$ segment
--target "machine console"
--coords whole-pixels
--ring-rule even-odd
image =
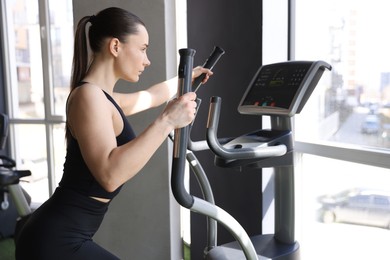
[[[250,83],[242,99],[239,104],[238,110],[241,114],[262,115],[267,115],[292,116],[300,112],[316,86],[325,69],[331,69],[330,65],[322,61],[290,61],[279,63],[261,66]]]

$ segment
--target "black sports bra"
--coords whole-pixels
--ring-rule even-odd
[[[71,134],[68,141],[67,151],[62,179],[59,184],[60,187],[71,189],[87,196],[103,198],[112,199],[118,194],[122,186],[112,192],[107,192],[95,179],[88,168],[82,156],[78,142]],[[116,137],[117,145],[118,147],[134,139],[136,136],[131,126],[127,120],[122,110],[112,97],[107,92],[103,91],[108,100],[112,102],[119,112],[122,118],[124,127],[121,133]]]

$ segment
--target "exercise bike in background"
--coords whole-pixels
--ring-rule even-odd
[[[11,158],[4,155],[0,155],[0,239],[12,238],[16,238],[19,230],[25,221],[29,216],[33,210],[31,207],[31,198],[27,192],[20,186],[20,179],[31,175],[30,170],[19,170],[15,169],[17,163]],[[4,114],[0,114],[0,151],[4,150],[8,134],[9,123],[8,122],[8,116]]]

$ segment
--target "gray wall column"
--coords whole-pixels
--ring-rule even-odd
[[[182,249],[180,235],[179,206],[170,194],[170,173],[171,155],[169,143],[165,142],[142,171],[125,185],[120,193],[112,202],[108,213],[100,229],[94,239],[104,247],[116,254],[122,259],[181,259]],[[136,1],[128,0],[111,0],[105,1],[85,0],[83,1],[73,1],[75,27],[81,17],[94,14],[107,7],[116,6],[129,10],[139,16],[146,24],[150,39],[148,53],[151,64],[142,75],[140,82],[132,84],[125,82],[118,82],[117,91],[136,91],[174,76],[177,71],[176,57],[170,56],[178,54],[173,40],[175,36],[175,0]],[[129,118],[130,122],[138,134],[149,125],[164,108],[160,107]]]

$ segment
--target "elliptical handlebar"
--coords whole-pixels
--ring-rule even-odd
[[[261,158],[274,157],[281,156],[287,153],[287,149],[286,145],[282,144],[277,145],[273,146],[265,146],[257,148],[242,148],[238,149],[234,147],[229,149],[221,145],[220,140],[217,136],[220,112],[221,108],[221,97],[213,96],[210,101],[209,116],[207,124],[207,142],[211,150],[218,156],[222,157],[226,159],[246,159]]]
[[[217,46],[215,46],[212,52],[205,62],[202,67],[212,70],[215,65],[221,57],[225,52],[221,47]],[[199,88],[206,75],[204,74],[202,74],[193,81],[192,88],[195,93]]]
[[[212,70],[221,57],[225,52],[222,48],[218,46],[214,46],[214,48],[210,55],[202,66],[203,67]],[[208,150],[209,148],[206,140],[198,141],[192,141],[191,137],[189,137],[188,144],[188,149],[195,152],[198,151]],[[203,74],[194,79],[194,80],[192,84],[192,91],[197,92],[197,91],[200,87],[206,75],[207,74]],[[199,97],[196,101],[197,103],[197,112],[199,108],[202,101]],[[222,140],[222,142],[228,142],[223,140]],[[192,123],[191,126],[192,128]]]
[[[172,191],[175,198],[179,204],[187,208],[191,208],[194,202],[193,196],[188,193],[185,187],[184,175],[186,163],[186,159],[187,147],[189,135],[189,131],[190,125],[179,129],[175,129],[174,138],[172,169],[171,183],[172,187]],[[184,95],[185,93],[190,92],[191,88],[193,61],[196,51],[192,49],[179,49],[180,58],[180,62],[178,72],[178,96]]]

